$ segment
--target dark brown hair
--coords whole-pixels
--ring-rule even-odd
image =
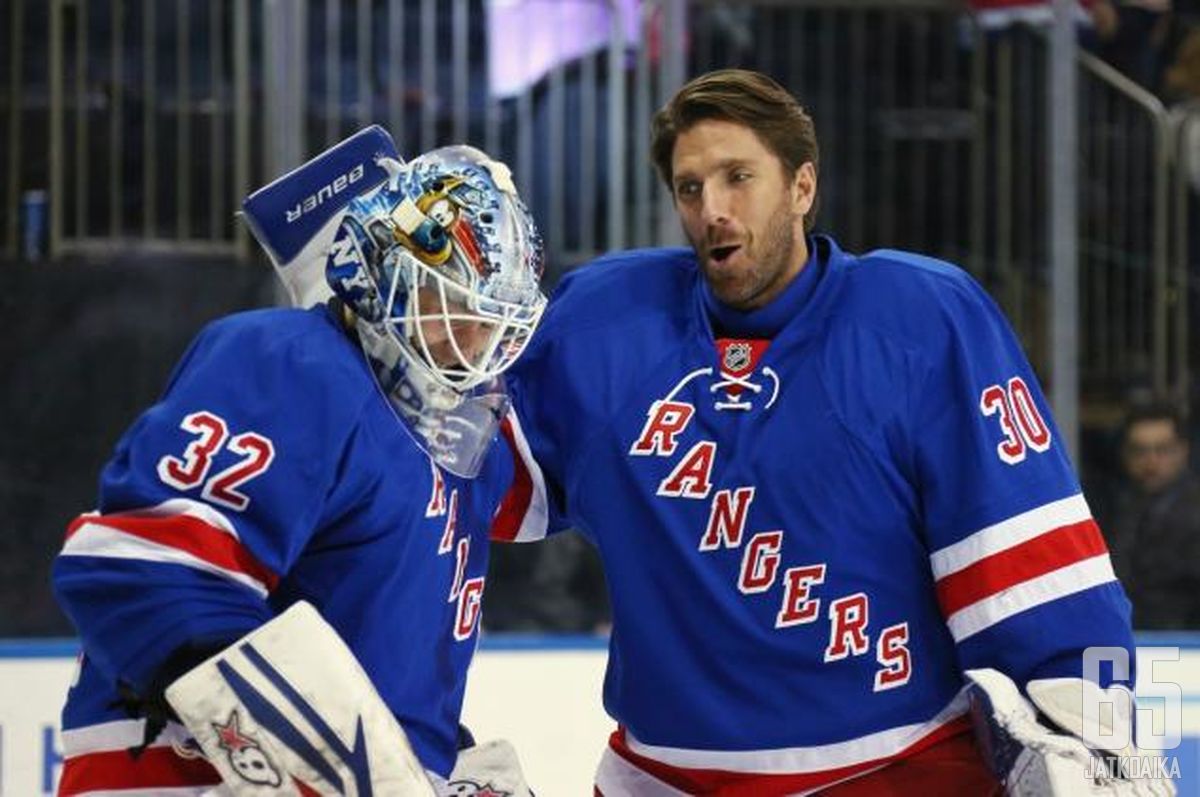
[[[761,73],[739,69],[722,69],[699,76],[682,87],[667,104],[655,114],[652,124],[651,157],[660,177],[673,194],[672,156],[677,136],[702,120],[715,119],[737,123],[751,129],[769,150],[780,159],[789,180],[803,163],[810,162],[817,170],[819,157],[815,128],[811,117],[791,94],[771,78]],[[805,218],[805,231],[811,231],[816,209],[815,205]]]
[[[1168,421],[1173,428],[1174,435],[1178,440],[1187,441],[1188,437],[1188,431],[1185,417],[1179,406],[1172,402],[1161,399],[1154,399],[1147,402],[1134,404],[1128,411],[1121,426],[1121,436],[1122,442],[1126,441],[1133,426],[1145,422]]]

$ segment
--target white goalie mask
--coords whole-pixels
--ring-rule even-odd
[[[326,279],[353,316],[360,341],[387,398],[421,445],[439,465],[460,476],[475,476],[508,403],[501,375],[521,354],[540,319],[547,302],[538,285],[543,269],[542,241],[529,213],[517,195],[507,168],[472,147],[454,146],[434,150],[406,164],[383,161],[390,177],[382,186],[350,202],[326,261]]]

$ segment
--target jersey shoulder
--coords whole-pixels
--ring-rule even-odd
[[[315,360],[328,360],[332,363],[339,363],[346,359],[347,354],[354,351],[353,342],[350,337],[340,330],[330,311],[324,305],[305,309],[272,307],[245,311],[231,314],[210,322],[198,335],[197,341],[216,348],[223,346],[249,346],[247,353],[265,356],[296,356],[302,353]]]
[[[361,394],[364,387],[370,387],[373,379],[361,353],[351,338],[341,330],[328,309],[319,306],[304,310],[289,308],[269,308],[235,313],[212,322],[200,332],[177,372],[174,381],[193,370],[252,378],[254,385],[268,394],[278,392],[301,396],[300,390],[322,388],[336,395]]]
[[[830,298],[828,323],[822,346],[821,378],[843,422],[848,429],[885,431],[891,427],[896,440],[910,438],[916,417],[923,412],[930,395],[978,397],[978,389],[1023,369],[1024,357],[1003,316],[979,284],[967,272],[945,261],[897,250],[879,250],[861,256],[843,255],[833,265],[837,291]]]
[[[657,248],[621,251],[602,256],[575,269],[565,275],[554,292],[543,326],[549,334],[655,319],[669,323],[690,315],[692,291],[697,273],[697,266],[693,251],[685,248]]]
[[[379,392],[361,350],[324,307],[307,309],[273,308],[236,313],[206,325],[177,366],[163,396],[127,433],[121,447],[135,443],[166,449],[180,445],[181,424],[197,413],[212,415],[233,433],[249,430],[272,439],[281,457],[290,450],[302,461],[340,450],[351,431],[361,424],[366,408],[379,399]]]
[[[197,336],[175,370],[162,397],[140,415],[119,440],[101,478],[100,510],[105,513],[155,506],[171,498],[207,499],[208,477],[236,465],[256,450],[261,452],[259,472],[246,488],[245,517],[235,522],[243,539],[252,545],[286,525],[279,517],[319,517],[333,485],[347,480],[339,470],[351,450],[364,449],[355,442],[379,405],[387,407],[359,348],[323,307],[306,310],[276,308],[237,313],[210,323]],[[197,445],[208,446],[197,471],[188,470]]]
[[[843,291],[837,306],[837,314],[851,323],[869,327],[894,338],[907,348],[940,349],[947,341],[964,333],[970,335],[972,329],[1007,328],[1002,313],[980,284],[964,269],[945,261],[914,253],[886,249],[874,251],[860,257],[847,258]]]

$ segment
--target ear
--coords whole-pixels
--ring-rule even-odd
[[[817,187],[817,181],[816,170],[811,162],[805,162],[796,169],[792,182],[791,189],[793,212],[801,216],[807,216],[812,209],[815,202]]]

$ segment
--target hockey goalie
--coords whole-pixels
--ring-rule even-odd
[[[441,148],[402,164],[387,133],[371,127],[248,198],[246,217],[299,306],[234,314],[206,326],[183,356],[160,399],[132,424],[101,474],[98,509],[74,520],[54,568],[55,593],[83,639],[80,666],[63,711],[64,761],[58,795],[437,795],[528,794],[511,748],[502,743],[472,745],[458,722],[467,668],[476,645],[491,520],[521,468],[499,436],[509,403],[501,373],[520,355],[543,310],[541,240],[503,165],[468,147]]]

